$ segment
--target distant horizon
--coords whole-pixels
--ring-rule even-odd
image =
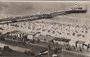
[[[90,1],[90,0],[0,0],[3,1],[7,1],[5,2],[10,1]]]

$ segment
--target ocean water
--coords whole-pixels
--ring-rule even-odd
[[[69,8],[74,6],[75,4],[80,5],[87,5],[87,9],[88,9],[87,13],[81,13],[69,14],[61,17],[63,17],[68,16],[66,18],[65,17],[63,21],[65,21],[65,19],[67,20],[72,19],[76,19],[77,17],[78,20],[82,20],[82,22],[85,22],[86,20],[86,23],[90,23],[90,18],[89,20],[90,16],[90,2],[1,2],[0,5],[0,18],[14,16],[29,15],[36,14],[40,14],[47,13],[56,12],[57,11],[58,12],[62,10],[65,10]],[[59,21],[59,18],[58,19]]]
[[[76,5],[74,4],[83,5],[87,5],[88,12],[85,14],[86,13],[82,14],[71,14],[69,15],[74,17],[75,16],[81,17],[88,18],[90,17],[90,3],[88,2],[1,2],[0,5],[0,10],[1,14],[9,15],[13,16],[11,15],[28,15],[33,14],[37,14],[41,13],[39,14],[51,12],[65,10],[63,9],[68,9],[70,7]]]

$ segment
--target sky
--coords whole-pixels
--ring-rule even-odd
[[[1,1],[90,1],[90,0],[0,0]]]

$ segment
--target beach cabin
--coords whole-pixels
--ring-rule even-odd
[[[85,41],[79,41],[79,40],[75,42],[76,51],[80,51],[80,52],[84,50],[84,47]]]
[[[83,48],[84,46],[85,41],[79,41],[79,40],[75,42],[75,46],[78,47],[79,47]]]

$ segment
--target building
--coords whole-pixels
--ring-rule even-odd
[[[27,34],[21,32],[16,30],[13,31],[9,32],[7,32],[4,36],[5,40],[15,41],[18,42],[22,42],[27,38]]]

